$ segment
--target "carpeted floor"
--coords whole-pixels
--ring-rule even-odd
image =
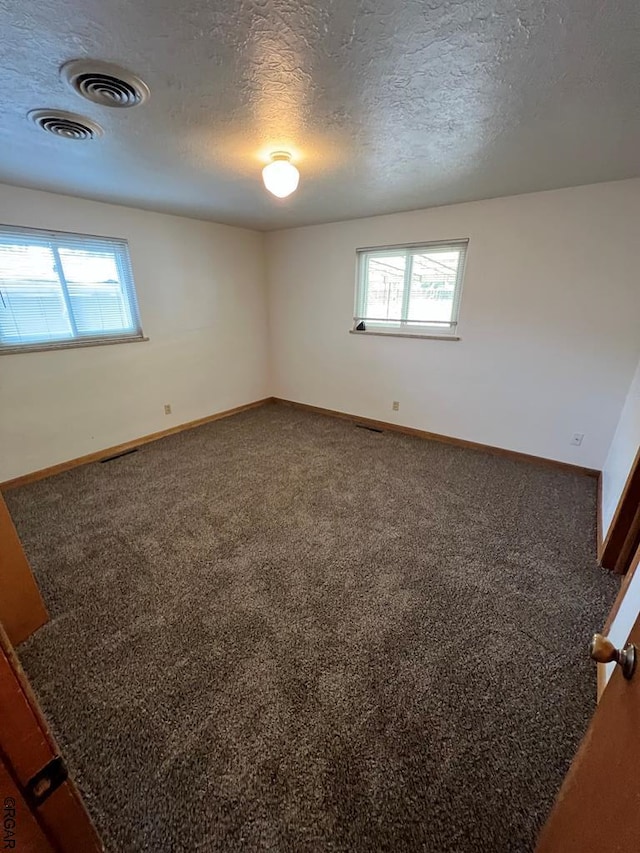
[[[344,421],[270,405],[144,446],[138,452],[105,464],[91,464],[5,495],[52,614],[52,621],[19,650],[23,662],[109,851],[223,851],[499,853],[530,850],[594,708],[595,672],[587,654],[587,639],[602,625],[618,586],[594,561],[595,480],[564,472],[404,436],[366,431]]]

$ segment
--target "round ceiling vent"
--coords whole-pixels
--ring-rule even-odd
[[[56,136],[68,139],[83,140],[89,140],[102,136],[103,130],[98,124],[80,115],[58,110],[44,110],[33,110],[27,115],[41,129]]]
[[[145,102],[150,94],[149,89],[141,79],[124,69],[110,63],[87,60],[74,60],[62,66],[61,73],[64,80],[79,94],[90,101],[104,106],[126,108],[133,107]]]

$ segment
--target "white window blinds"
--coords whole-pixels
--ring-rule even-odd
[[[74,345],[90,342],[109,342],[143,339],[127,243],[123,240],[15,227],[0,226],[0,348],[2,352]]]
[[[358,276],[354,325],[356,331],[384,331],[395,333],[451,336],[456,333],[465,260],[468,241],[461,241],[358,250]]]

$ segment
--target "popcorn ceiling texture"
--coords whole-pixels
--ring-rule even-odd
[[[39,0],[1,0],[3,60],[0,72],[0,181],[265,229],[342,219],[637,176],[640,141],[640,74],[637,45],[640,34],[640,11],[637,0],[363,0],[144,0]],[[132,110],[105,109],[81,99],[60,80],[57,69],[67,60],[87,57],[119,63],[141,76],[151,87],[151,100]],[[81,111],[105,127],[105,138],[85,145],[47,137],[24,118],[29,110],[44,107]],[[299,191],[283,203],[266,195],[259,174],[271,150],[290,149],[302,174]]]
[[[89,465],[8,493],[6,497],[53,618],[19,653],[109,851],[238,851],[496,853],[531,849],[594,708],[596,674],[585,649],[589,634],[602,626],[618,583],[595,564],[595,481],[574,474],[423,440],[359,429],[342,421],[274,405],[161,440],[113,462]]]

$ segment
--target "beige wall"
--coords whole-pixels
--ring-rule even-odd
[[[275,232],[266,236],[273,380],[273,394],[285,398],[595,468],[603,466],[640,352],[640,290],[636,273],[640,198],[640,179]],[[459,327],[460,342],[358,336],[348,334],[353,312],[356,247],[470,237]],[[581,448],[569,444],[574,431],[586,434]],[[392,400],[400,401],[400,411],[392,412]]]
[[[263,235],[247,230],[0,185],[0,223],[128,238],[143,328],[149,342],[0,356],[0,481],[264,397],[269,393],[264,275]],[[172,404],[172,416],[164,415],[164,403]]]

